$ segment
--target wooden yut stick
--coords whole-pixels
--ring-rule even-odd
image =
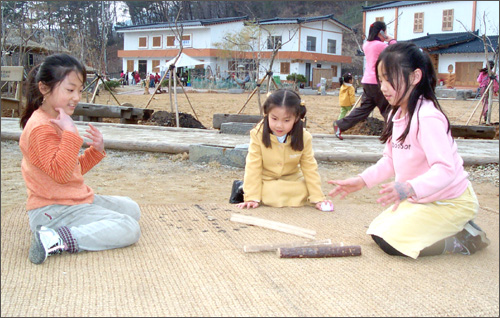
[[[279,248],[301,247],[315,245],[313,246],[320,245],[326,245],[331,244],[331,239],[324,240],[320,240],[306,241],[297,242],[281,243],[275,244],[253,245],[246,245],[243,247],[243,251],[248,253],[249,252],[262,252],[275,251]]]
[[[350,246],[316,246],[302,247],[280,248],[277,249],[277,255],[281,258],[315,258],[334,257],[357,256],[361,256],[361,247],[356,245]]]
[[[230,221],[253,225],[275,230],[299,236],[311,239],[315,239],[316,231],[295,226],[287,224],[269,220],[238,214],[232,214],[230,220]]]

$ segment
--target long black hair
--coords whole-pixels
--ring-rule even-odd
[[[381,21],[376,21],[370,25],[369,32],[368,36],[367,41],[372,41],[377,40],[381,41],[379,37],[378,36],[381,30],[382,31],[386,32],[386,26],[385,22]]]
[[[43,96],[39,89],[38,83],[41,82],[49,89],[49,93],[61,82],[63,81],[70,72],[74,71],[82,76],[82,82],[85,83],[86,79],[86,70],[83,64],[81,63],[75,58],[67,54],[54,54],[46,58],[43,63],[36,66],[30,71],[26,85],[26,106],[21,117],[20,125],[23,130],[27,122],[35,110],[36,110],[43,104]]]
[[[396,103],[392,105],[392,110],[385,124],[380,140],[385,143],[392,135],[393,124],[392,120],[396,112],[399,108],[401,99],[405,96],[410,84],[410,76],[415,69],[420,69],[422,73],[422,78],[415,86],[410,94],[407,106],[408,114],[409,118],[407,127],[398,139],[399,142],[403,142],[408,134],[410,129],[411,121],[416,109],[418,102],[421,97],[433,101],[434,106],[444,114],[448,124],[448,133],[450,130],[450,122],[440,105],[436,97],[435,92],[437,77],[429,55],[412,43],[406,43],[401,42],[388,46],[379,56],[375,66],[377,79],[379,82],[379,74],[378,67],[380,63],[388,81],[397,92],[405,92]]]
[[[304,125],[302,119],[305,117],[307,110],[299,95],[295,91],[284,89],[279,89],[271,94],[266,100],[263,105],[264,118],[263,123],[263,130],[262,141],[267,148],[271,148],[271,144],[270,135],[272,132],[269,126],[269,114],[272,109],[276,107],[285,107],[288,113],[294,115],[296,120],[289,134],[291,138],[291,146],[294,151],[302,151],[304,147],[303,138],[303,131]]]
[[[339,79],[340,86],[342,86],[344,82],[350,82],[352,79],[352,74],[350,73],[346,73],[341,77]]]
[[[479,70],[479,71],[483,73],[488,74],[488,67],[485,67]],[[488,61],[490,68],[490,70],[493,70],[494,66],[494,62],[491,60],[489,61]]]

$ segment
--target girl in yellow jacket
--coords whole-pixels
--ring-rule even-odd
[[[321,188],[321,182],[312,148],[312,135],[304,129],[303,119],[306,113],[306,107],[296,92],[283,89],[276,91],[268,97],[263,106],[264,118],[250,132],[251,139],[246,160],[243,188],[244,202],[237,204],[238,208],[256,208],[261,204],[275,207],[294,206],[302,206],[308,203],[315,205],[316,209],[330,211],[334,209],[331,200],[326,200]]]
[[[354,88],[352,84],[353,79],[351,73],[345,73],[339,80],[340,86],[339,99],[339,103],[341,107],[341,111],[339,116],[337,120],[344,118],[347,114],[353,107],[355,103],[355,92]],[[335,133],[338,138],[343,139],[340,133],[340,129],[339,131],[338,127]]]

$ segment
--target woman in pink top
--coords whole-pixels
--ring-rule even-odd
[[[435,97],[436,75],[429,56],[412,43],[398,43],[390,46],[381,53],[376,64],[377,76],[381,90],[391,107],[385,127],[380,139],[386,144],[383,156],[376,164],[368,168],[356,177],[344,180],[327,181],[338,186],[328,193],[333,197],[339,195],[343,198],[350,193],[366,187],[370,188],[388,179],[395,180],[381,185],[380,196],[377,202],[389,207],[372,222],[367,232],[384,251],[391,255],[404,255],[414,258],[422,256],[450,253],[472,254],[488,245],[489,241],[484,233],[472,220],[476,217],[479,205],[477,198],[464,170],[463,161],[457,151],[457,145],[451,135],[449,121]]]
[[[363,88],[363,93],[360,107],[355,108],[345,117],[334,122],[334,133],[340,140],[344,140],[340,133],[349,129],[361,121],[366,119],[376,106],[384,118],[387,118],[388,103],[381,92],[375,74],[375,64],[380,53],[388,46],[397,42],[392,37],[386,34],[386,24],[381,21],[377,21],[370,25],[369,34],[367,40],[363,45],[363,49],[366,59],[366,64],[362,80]]]
[[[79,154],[84,141],[71,117],[81,97],[86,77],[85,67],[73,57],[66,54],[57,54],[47,57],[43,63],[30,72],[26,97],[27,101],[20,123],[23,130],[19,143],[23,155],[21,170],[26,184],[28,197],[26,208],[32,235],[29,259],[33,264],[42,264],[48,256],[63,252],[94,251],[123,247],[136,243],[141,233],[139,224],[140,210],[138,204],[128,197],[96,195],[84,182],[83,176],[105,157],[103,136],[97,128],[90,124],[85,137],[89,139],[87,148],[83,154]]]

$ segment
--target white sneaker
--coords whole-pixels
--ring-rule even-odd
[[[63,240],[55,230],[39,225],[34,233],[33,232],[29,254],[29,259],[32,263],[36,264],[40,264],[44,262],[48,256],[61,253],[65,250],[65,246]]]

